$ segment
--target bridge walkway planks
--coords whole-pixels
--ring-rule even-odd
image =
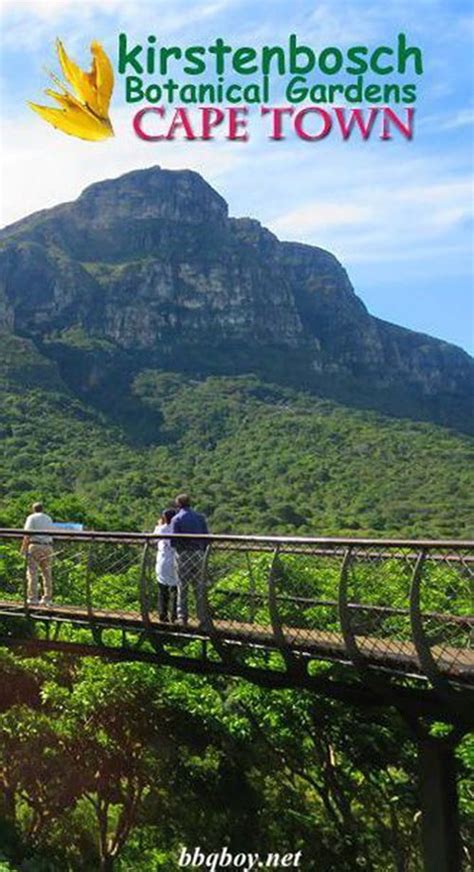
[[[29,606],[28,613],[34,620],[61,621],[79,625],[92,625],[106,629],[122,629],[142,632],[145,628],[141,613],[96,609],[90,612],[83,607],[55,604],[50,606]],[[357,637],[358,648],[367,666],[376,667],[414,675],[423,675],[414,644],[410,641],[379,638],[361,635]],[[342,634],[330,631],[283,627],[285,641],[290,651],[318,659],[325,659],[348,663],[350,659]],[[279,648],[271,627],[243,622],[214,620],[214,633],[220,643],[243,644],[275,650]],[[474,684],[474,650],[436,645],[430,649],[440,671],[447,676],[464,683]],[[184,628],[178,624],[162,623],[151,613],[150,622],[155,632],[169,643],[174,640],[212,639],[197,621],[191,620]],[[0,616],[25,616],[24,604],[17,601],[0,600]]]

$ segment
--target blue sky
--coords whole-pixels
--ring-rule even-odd
[[[393,0],[386,4],[369,0],[301,0],[292,4],[278,0],[173,0],[0,0],[2,51],[0,94],[2,109],[1,147],[2,223],[9,223],[32,211],[75,198],[88,183],[154,164],[172,168],[197,169],[228,200],[231,215],[256,217],[281,238],[303,241],[329,249],[343,262],[355,289],[374,315],[459,344],[472,353],[474,349],[473,234],[473,169],[474,74],[472,52],[474,23],[471,0]],[[44,67],[55,69],[54,40],[59,36],[74,59],[88,68],[90,40],[98,38],[115,61],[117,34],[123,29],[139,43],[151,32],[164,44],[208,44],[221,35],[234,45],[283,44],[291,31],[316,50],[329,45],[392,44],[399,31],[406,31],[411,42],[422,47],[426,71],[419,81],[414,141],[343,141],[333,136],[317,143],[300,142],[291,137],[278,144],[267,140],[259,126],[248,143],[177,142],[157,145],[138,141],[131,129],[132,109],[124,104],[122,81],[117,82],[112,110],[116,138],[100,144],[78,141],[51,129],[26,107],[27,98],[43,103],[42,89],[48,85]]]

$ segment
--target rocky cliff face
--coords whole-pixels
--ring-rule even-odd
[[[35,214],[3,230],[0,235],[0,324],[4,329],[32,339],[42,353],[58,361],[64,379],[81,393],[124,390],[138,370],[157,366],[197,372],[257,372],[275,381],[283,380],[355,405],[379,408],[390,413],[431,419],[467,430],[474,389],[474,363],[463,351],[446,343],[372,318],[355,294],[345,271],[331,254],[317,247],[281,242],[255,220],[229,218],[226,203],[197,173],[166,171],[157,167],[92,185],[75,201]]]

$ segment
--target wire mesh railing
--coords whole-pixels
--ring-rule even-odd
[[[153,634],[195,632],[215,640],[263,645],[309,657],[349,660],[360,670],[376,667],[425,676],[434,684],[449,680],[474,683],[474,542],[451,541],[229,536],[179,536],[179,541],[153,534],[53,531],[53,544],[42,563],[30,542],[24,555],[19,552],[24,535],[22,530],[0,530],[0,615],[16,615],[94,625],[134,627]],[[170,611],[163,615],[163,595],[156,572],[156,550],[160,537],[172,542],[177,588],[169,591]],[[48,572],[52,581],[51,603],[48,594]]]

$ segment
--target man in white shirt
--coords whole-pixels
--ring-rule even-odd
[[[27,598],[29,604],[34,605],[39,603],[43,605],[50,605],[52,600],[52,573],[53,541],[52,536],[47,533],[53,526],[53,522],[50,516],[43,512],[43,507],[41,503],[35,503],[32,508],[32,513],[27,517],[24,528],[26,534],[22,544],[22,552],[27,558]],[[41,576],[43,585],[43,595],[40,601],[38,597],[38,572]]]

